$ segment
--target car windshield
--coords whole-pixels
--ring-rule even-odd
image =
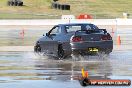
[[[100,29],[98,27],[92,24],[77,24],[75,25],[65,25],[65,28],[67,33],[72,32],[74,32],[78,30],[91,30]]]
[[[66,26],[65,27],[66,31],[69,33],[70,32],[74,32],[78,30],[81,30],[81,26],[77,25],[72,26],[74,25],[68,25]]]
[[[98,27],[92,24],[88,24],[84,26],[83,30],[91,30],[100,29]]]

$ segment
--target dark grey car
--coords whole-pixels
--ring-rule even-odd
[[[105,52],[106,54],[110,54],[108,53],[112,52],[113,46],[113,42],[112,38],[109,33],[107,33],[106,29],[100,29],[96,26],[94,24],[82,23],[73,23],[71,24],[60,24],[56,25],[44,36],[37,40],[36,45],[34,47],[34,51],[38,53],[42,53],[46,54],[53,55],[59,58],[64,58],[71,55],[72,54],[77,55],[81,54],[82,55],[88,55],[94,53],[101,52]]]

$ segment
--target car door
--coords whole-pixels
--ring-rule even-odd
[[[57,55],[58,47],[58,40],[56,39],[56,35],[57,37],[60,33],[59,28],[61,27],[57,26],[54,26],[46,35],[43,40],[44,40],[41,45],[42,45],[42,51],[46,53],[47,54],[52,54],[56,56]]]
[[[63,44],[63,49],[68,52],[70,53],[71,51],[70,38],[74,35],[76,30],[75,31],[74,26],[70,25],[65,25],[63,28],[63,29],[65,32],[63,36],[64,39],[62,40],[64,41]]]

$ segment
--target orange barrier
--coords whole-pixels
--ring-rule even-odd
[[[79,19],[93,19],[92,15],[86,14],[81,14],[76,18]]]

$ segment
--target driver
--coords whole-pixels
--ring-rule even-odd
[[[92,29],[88,24],[86,27],[86,30],[92,30]]]

